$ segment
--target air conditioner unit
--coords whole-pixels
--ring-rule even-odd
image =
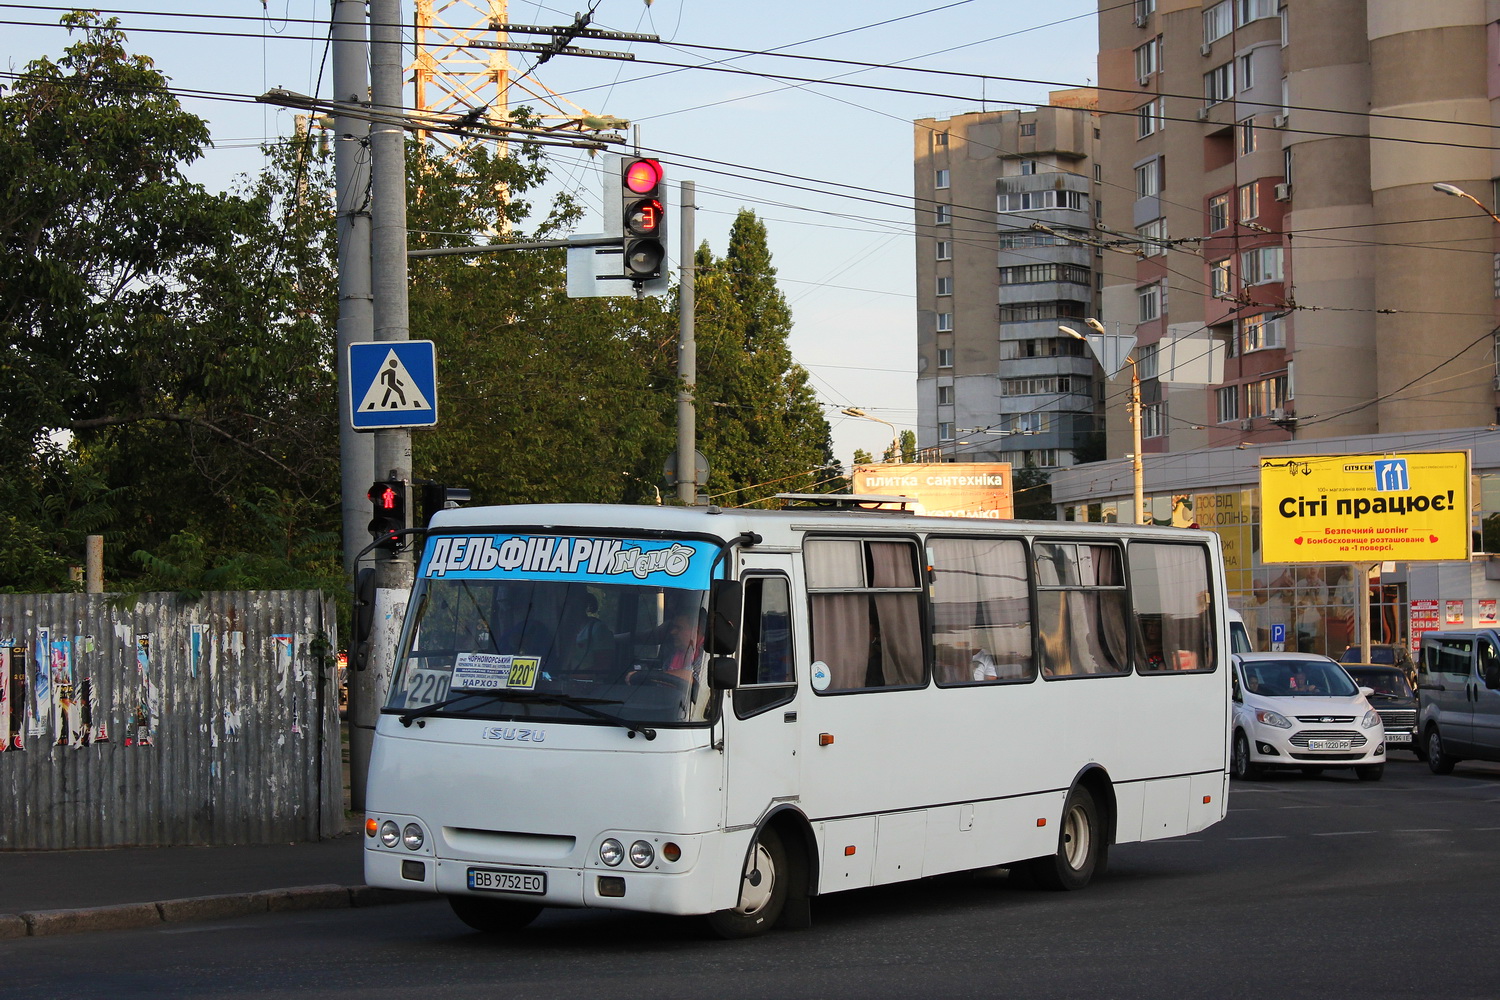
[[[1494,378],[1494,386],[1496,390],[1500,390],[1500,374],[1497,374]]]
[[[1206,106],[1197,109],[1196,116],[1199,121],[1203,121],[1209,119],[1210,107]]]
[[[1253,421],[1247,418],[1248,419],[1242,419],[1239,423],[1239,429],[1242,431],[1248,431],[1252,429]]]
[[[1272,120],[1273,126],[1277,128],[1283,128],[1287,126],[1289,118],[1287,114],[1280,114],[1274,116]]]
[[[1285,419],[1285,411],[1281,408],[1272,408],[1267,412],[1266,416],[1269,421],[1274,422]]]
[[[1145,27],[1149,19],[1149,14],[1139,11],[1138,10],[1134,18],[1134,25],[1137,27]]]
[[[1200,47],[1200,54],[1204,56],[1210,55],[1212,48],[1212,44],[1205,42]]]
[[[1292,185],[1289,183],[1279,183],[1274,186],[1275,200],[1285,202],[1291,200],[1292,192]]]

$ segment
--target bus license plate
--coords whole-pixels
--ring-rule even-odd
[[[467,872],[468,889],[476,890],[534,894],[546,894],[546,873],[496,869],[469,868]]]
[[[1334,739],[1311,739],[1308,744],[1309,750],[1349,750],[1352,746],[1351,741],[1346,739],[1342,740]]]

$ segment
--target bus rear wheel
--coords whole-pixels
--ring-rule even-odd
[[[1094,875],[1103,871],[1107,856],[1107,846],[1100,813],[1093,794],[1080,784],[1070,792],[1063,811],[1057,851],[1054,855],[1033,859],[1029,864],[1029,873],[1039,887],[1067,891],[1081,889],[1088,885]]]
[[[504,900],[481,899],[469,896],[449,896],[448,901],[453,913],[464,923],[474,930],[486,933],[502,933],[522,929],[535,920],[542,910],[542,905]]]
[[[710,914],[707,921],[714,932],[724,939],[748,938],[763,933],[775,925],[785,907],[790,872],[785,849],[777,832],[768,827],[761,830],[753,847],[742,878],[739,902],[735,907]]]

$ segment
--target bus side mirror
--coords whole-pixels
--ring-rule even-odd
[[[738,661],[733,657],[729,656],[713,656],[709,664],[709,684],[712,690],[732,690],[737,686],[739,671]]]
[[[706,643],[709,654],[732,655],[738,647],[742,601],[742,584],[738,580],[721,580],[711,582],[709,610],[709,625]]]

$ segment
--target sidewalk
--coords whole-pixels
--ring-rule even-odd
[[[0,852],[0,938],[148,926],[155,923],[222,918],[270,911],[374,905],[426,897],[368,888],[363,881],[363,835],[351,833],[321,842],[271,845]]]

